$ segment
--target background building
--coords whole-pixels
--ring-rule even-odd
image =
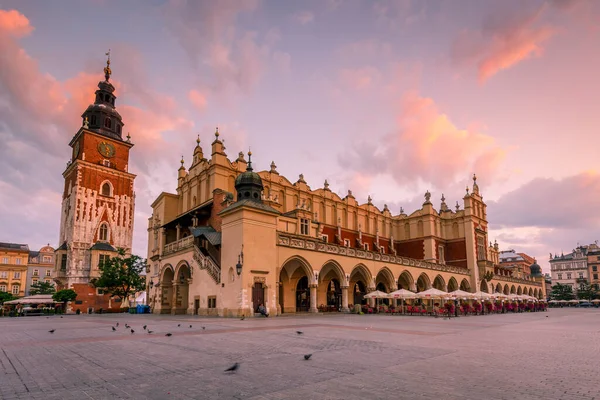
[[[29,295],[30,291],[31,285],[40,281],[54,284],[53,278],[55,263],[55,250],[49,245],[43,247],[38,251],[29,251],[26,285],[25,295]]]
[[[567,254],[555,255],[550,254],[550,260],[549,260],[551,268],[552,284],[559,284],[571,286],[575,295],[577,294],[578,282],[582,280],[589,281],[589,274],[587,262],[589,257],[587,255],[589,246],[585,245],[586,246],[579,246],[570,253]]]
[[[98,83],[94,103],[89,106],[82,115],[82,126],[68,144],[72,147],[71,158],[63,174],[65,180],[62,205],[59,241],[60,245],[56,252],[55,279],[60,287],[73,289],[79,294],[73,308],[82,312],[91,312],[99,308],[109,309],[110,299],[100,291],[90,286],[90,279],[99,276],[99,264],[108,257],[115,256],[118,248],[124,249],[126,253],[130,253],[132,244],[134,213],[134,175],[128,172],[129,160],[129,151],[133,146],[128,135],[125,141],[122,137],[124,122],[115,107],[115,88],[109,81],[111,73],[109,58],[105,70],[105,80]]]
[[[385,204],[381,210],[370,199],[364,204],[359,204],[350,190],[343,199],[330,189],[327,181],[318,189],[311,189],[301,173],[295,183],[280,175],[274,162],[267,171],[253,172],[250,158],[246,161],[242,152],[234,161],[229,160],[218,131],[211,145],[211,159],[205,158],[199,139],[194,149],[191,165],[187,171],[183,159],[177,173],[177,193],[161,193],[152,205],[153,213],[148,226],[148,300],[154,312],[200,314],[231,316],[252,314],[261,303],[273,314],[329,309],[347,311],[352,305],[366,302],[365,294],[376,289],[387,292],[402,288],[419,291],[434,287],[444,291],[462,290],[526,294],[541,298],[545,296],[541,273],[537,280],[497,274],[499,249],[497,244],[488,246],[487,212],[474,175],[472,185],[453,211],[442,194],[439,209],[434,208],[429,191],[425,193],[422,207],[408,215],[402,210],[395,216]]]
[[[590,278],[590,283],[596,290],[600,290],[600,281],[599,277],[600,271],[600,248],[597,243],[595,243],[590,245],[587,254],[588,274]]]
[[[25,296],[27,272],[27,266],[29,254],[29,248],[27,244],[21,244],[0,242],[0,291],[8,292],[16,296]]]

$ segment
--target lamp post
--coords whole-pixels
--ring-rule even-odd
[[[236,265],[236,271],[238,276],[240,276],[242,271],[243,264],[242,262],[241,255],[238,255],[238,261]]]

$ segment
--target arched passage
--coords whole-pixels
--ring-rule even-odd
[[[522,295],[523,293],[522,287],[520,285],[517,290],[517,295]]]
[[[312,267],[304,258],[295,256],[290,258],[284,262],[279,272],[279,279],[280,289],[278,295],[278,302],[283,313],[292,313],[306,311],[316,311],[316,291],[314,296],[311,296],[310,287],[314,280],[314,273]]]
[[[496,287],[495,288],[495,293],[503,293],[503,289],[500,283],[497,283]]]
[[[461,281],[460,287],[460,291],[461,290],[468,292],[471,292],[471,289],[469,281],[465,278]],[[487,288],[487,281],[486,283],[486,290]],[[485,280],[482,281],[485,282]],[[487,290],[486,291],[487,293]]]
[[[375,280],[377,287],[381,283],[385,288],[387,293],[388,293],[396,289],[395,279],[392,272],[386,267],[383,267],[377,274]]]
[[[319,281],[317,297],[319,307],[326,307],[326,310],[331,311],[337,311],[348,306],[342,304],[342,286],[346,286],[344,281],[346,281],[344,272],[341,266],[336,261],[330,260],[321,267],[319,275]]]
[[[433,285],[434,288],[443,291],[447,291],[446,283],[441,275],[437,275],[434,280]]]
[[[455,278],[453,277],[452,276],[448,282],[448,292],[452,292],[456,290],[458,290],[458,284]]]
[[[429,277],[424,273],[423,273],[418,277],[416,285],[417,289],[417,292],[421,292],[431,288],[431,283]]]
[[[172,310],[172,314],[186,314],[188,309],[189,282],[191,277],[190,265],[185,261],[181,261],[176,267],[174,277],[175,281],[174,288],[174,300],[173,302],[174,306]]]
[[[407,271],[403,271],[399,276],[397,285],[398,289],[402,289],[414,291],[415,290],[414,288],[415,284],[413,276]]]
[[[372,277],[368,269],[362,264],[357,264],[353,269],[350,275],[349,287],[352,292],[351,298],[354,304],[366,304],[367,302],[364,296],[371,285]]]
[[[506,295],[510,294],[509,286],[506,283],[504,286],[503,293]]]
[[[512,285],[510,289],[510,294],[516,294],[516,289],[514,285]]]
[[[171,314],[173,294],[172,293],[174,276],[174,271],[173,267],[169,264],[163,266],[160,279],[160,313],[165,314]]]
[[[489,287],[487,281],[484,279],[482,279],[480,283],[480,289],[478,289],[482,292],[489,293]],[[461,285],[462,287],[462,282]]]

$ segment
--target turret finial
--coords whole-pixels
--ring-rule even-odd
[[[250,147],[248,153],[248,158],[247,171],[253,171],[253,169],[251,163],[251,159],[252,153],[250,149]]]
[[[183,154],[180,162],[181,163],[181,167],[185,166],[184,165],[184,159]]]
[[[475,172],[473,175],[473,178],[472,178],[475,184],[477,179]]]
[[[107,58],[106,66],[104,69],[105,76],[105,80],[108,82],[112,73],[110,66],[110,48],[107,53],[104,54],[108,57]]]
[[[131,137],[129,131],[126,137],[127,138],[127,142],[130,142]]]
[[[200,138],[198,133],[197,140],[196,141],[198,147],[200,144]]]
[[[217,139],[219,137],[219,133],[218,129],[220,128],[216,127],[215,136]]]

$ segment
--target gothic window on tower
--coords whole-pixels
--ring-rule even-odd
[[[105,127],[110,129],[111,127],[111,122],[110,118],[106,118],[104,124]]]
[[[67,256],[66,254],[62,254],[61,257],[61,262],[60,269],[62,270],[66,270],[67,264]]]
[[[111,197],[112,195],[112,189],[110,183],[106,182],[101,186],[101,194],[102,196]]]
[[[94,126],[97,124],[97,119],[96,115],[92,115],[91,118],[91,125]]]
[[[486,258],[485,245],[484,237],[478,235],[477,240],[477,254],[478,260],[485,260]]]
[[[98,237],[100,241],[108,241],[108,227],[106,223],[102,223],[100,226],[99,230],[99,234]]]

